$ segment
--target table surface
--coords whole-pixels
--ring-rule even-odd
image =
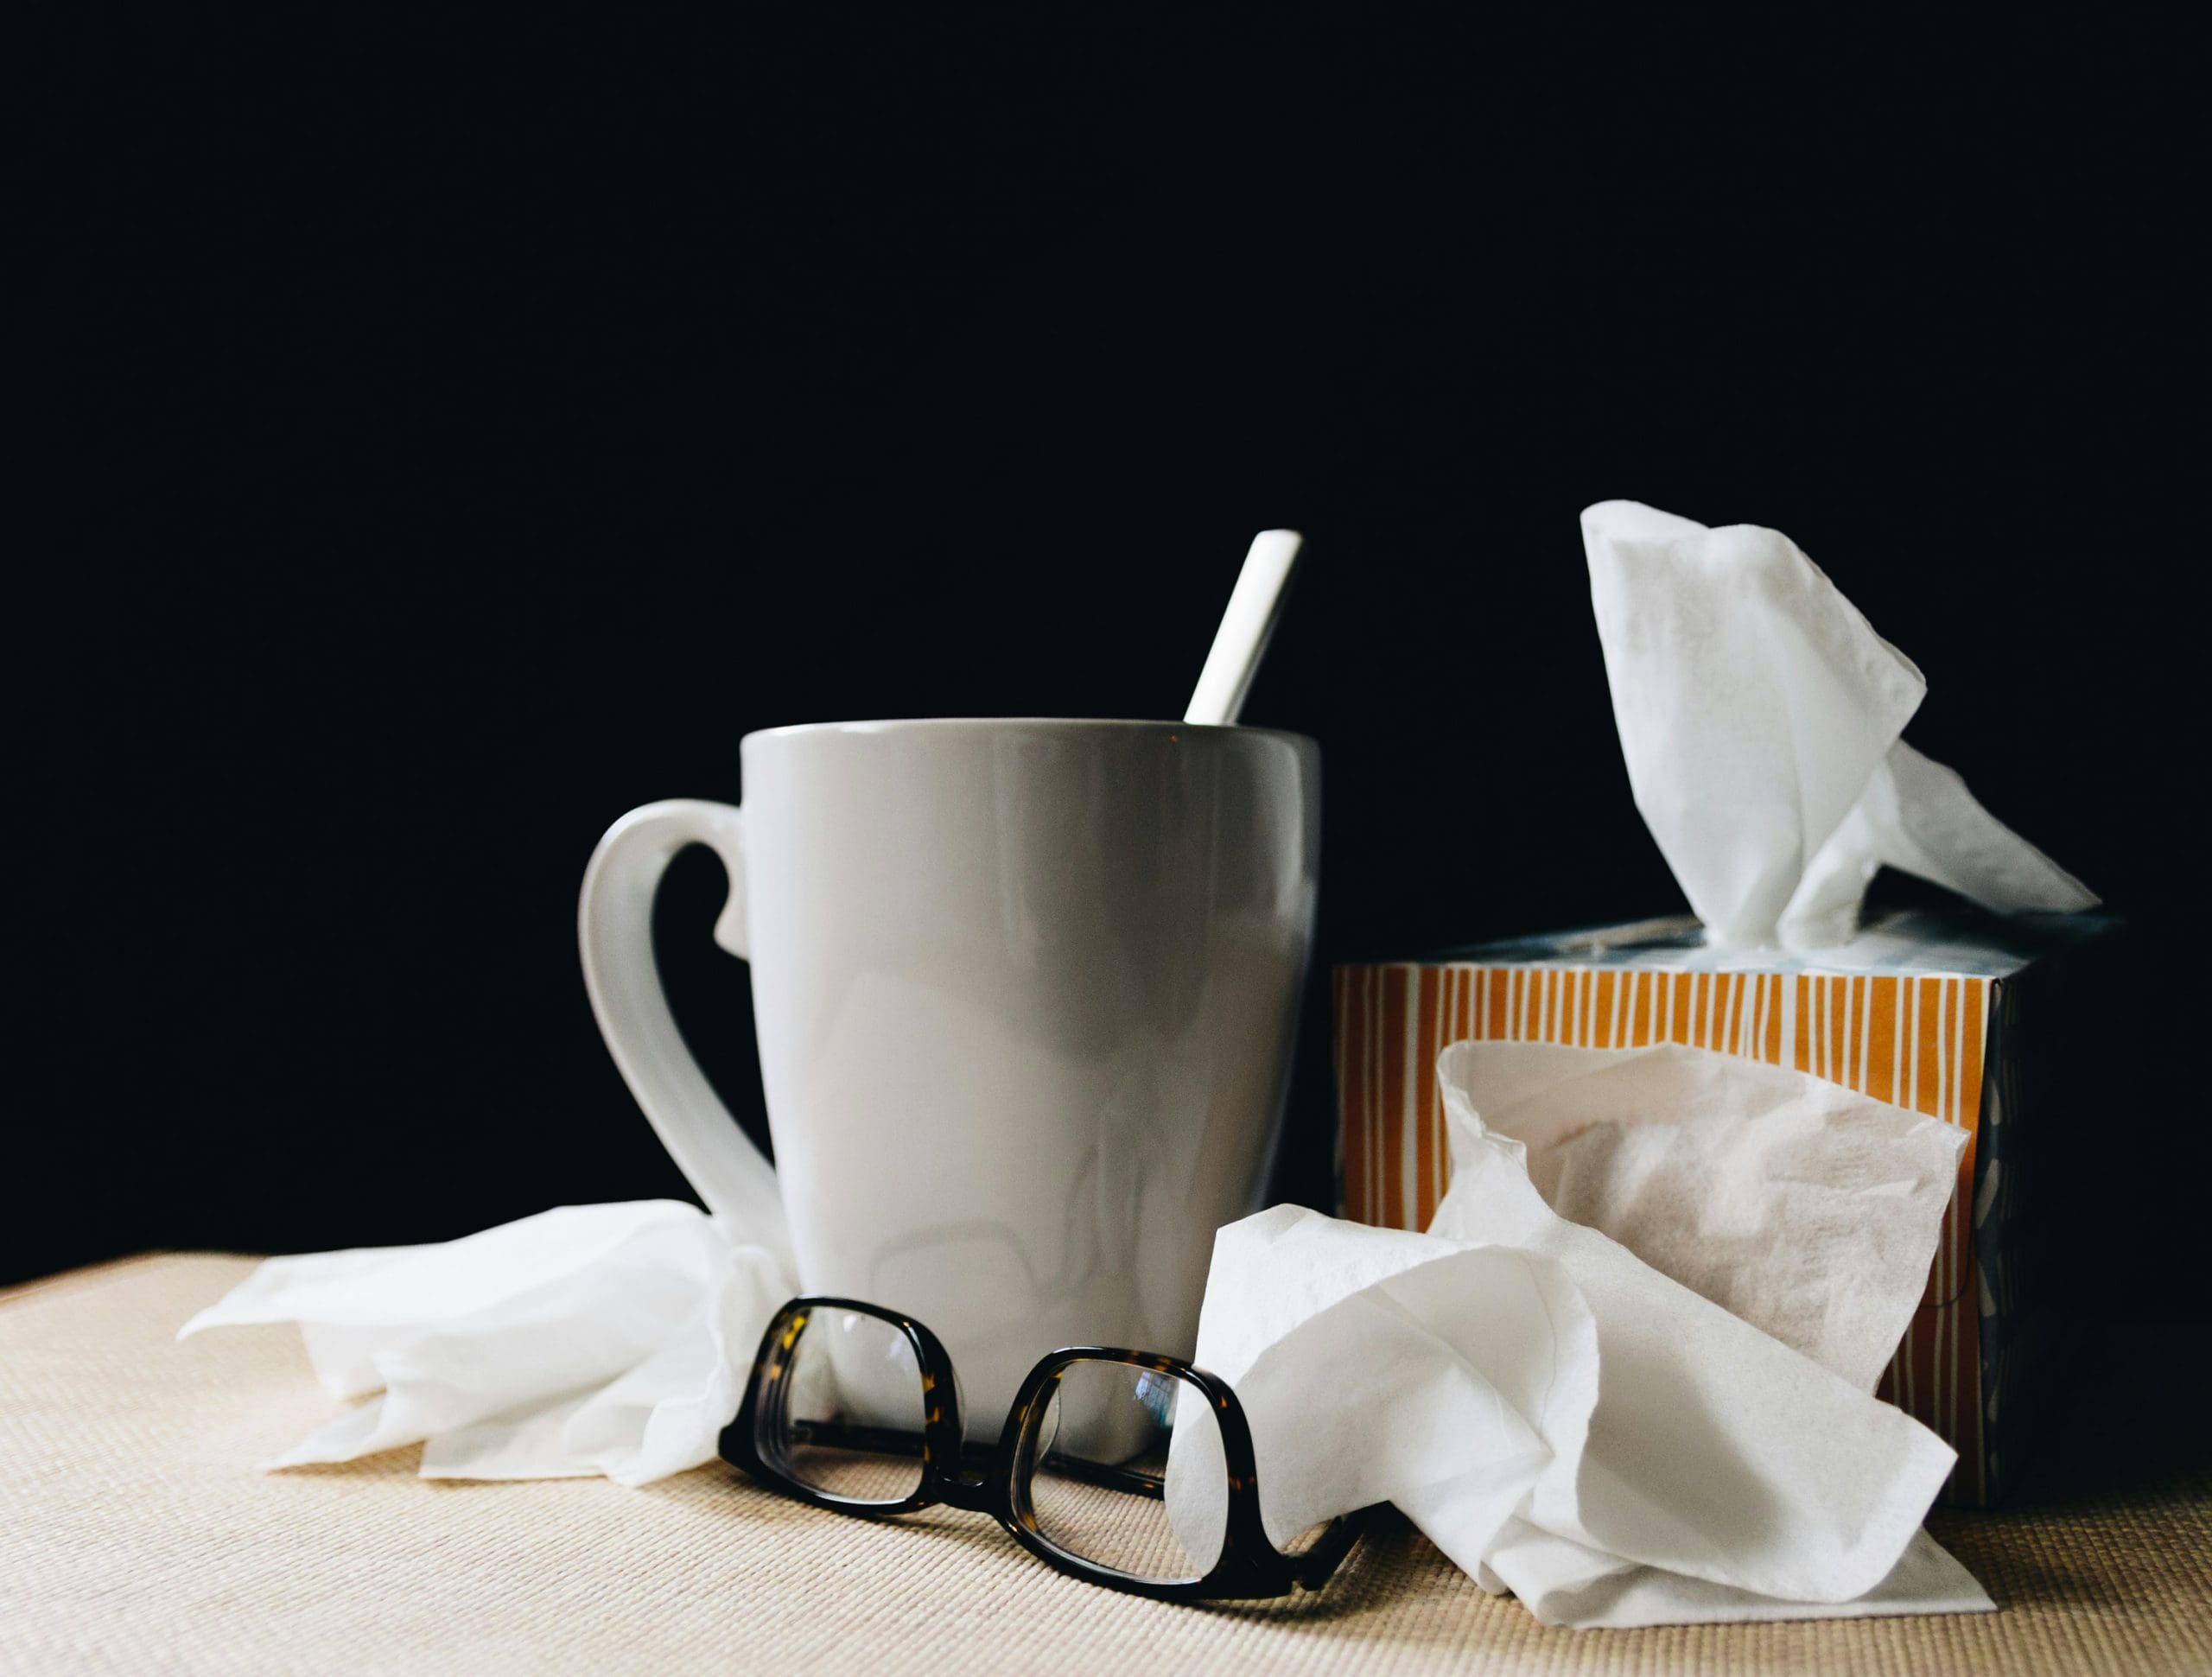
[[[248,1273],[251,1260],[207,1255],[131,1259],[0,1294],[0,1669],[37,1671],[662,1671],[701,1667],[892,1673],[997,1670],[1483,1672],[2212,1672],[2212,1464],[2196,1412],[2206,1388],[2203,1330],[2139,1333],[2088,1366],[2072,1417],[2002,1513],[1936,1512],[1930,1527],[1991,1591],[2001,1610],[1976,1616],[1573,1633],[1543,1629],[1515,1601],[1487,1598],[1395,1515],[1363,1542],[1325,1593],[1275,1604],[1189,1607],[1147,1602],[1065,1579],[1030,1559],[985,1519],[943,1510],[896,1523],[842,1519],[764,1494],[714,1465],[639,1491],[592,1480],[466,1485],[419,1480],[412,1449],[346,1466],[264,1475],[253,1466],[333,1413],[290,1329],[238,1330],[172,1343],[178,1324]]]

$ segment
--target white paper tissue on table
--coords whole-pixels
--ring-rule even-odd
[[[1866,886],[1884,863],[1930,879],[1998,912],[2085,910],[2099,899],[2058,866],[1983,810],[1956,775],[1904,745],[1899,734],[1927,693],[1922,672],[1880,636],[1804,553],[1780,532],[1751,525],[1712,529],[1634,502],[1593,505],[1581,517],[1593,601],[1619,735],[1637,804],[1691,905],[1718,944],[1823,946],[1848,940]]]
[[[1955,1453],[1921,1424],[1870,1395],[1876,1371],[1922,1290],[1957,1155],[1958,1133],[1787,1073],[1675,1049],[1656,1056],[1518,1045],[1462,1045],[1440,1067],[1452,1129],[1454,1177],[1428,1234],[1380,1230],[1281,1207],[1225,1228],[1218,1236],[1200,1325],[1197,1360],[1236,1387],[1252,1425],[1265,1519],[1278,1541],[1338,1513],[1389,1499],[1487,1589],[1514,1591],[1545,1623],[1582,1626],[1967,1610],[1992,1604],[1969,1576],[1919,1529]],[[1530,1177],[1530,1155],[1586,1214],[1621,1220],[1660,1257],[1713,1281],[1694,1248],[1640,1216],[1639,1192],[1675,1200],[1694,1174],[1721,1178],[1697,1213],[1754,1248],[1836,1240],[1839,1195],[1881,1227],[1865,1257],[1830,1262],[1821,1299],[1806,1274],[1770,1286],[1726,1276],[1732,1299],[1831,1361],[1817,1361],[1656,1269],[1616,1239],[1554,1212]],[[1707,1096],[1738,1102],[1738,1148],[1709,1130]],[[1589,1121],[1601,1107],[1649,1134],[1599,1137]],[[1170,1507],[1187,1542],[1205,1543],[1204,1511],[1173,1508]],[[1535,1140],[1524,1141],[1490,1126],[1474,1089]]]
[[[738,1407],[760,1336],[791,1290],[777,1259],[763,1248],[735,1245],[702,1211],[679,1202],[650,1201],[556,1209],[449,1242],[272,1259],[181,1331],[250,1324],[296,1323],[319,1378],[335,1398],[371,1397],[267,1465],[276,1467],[343,1461],[422,1441],[424,1477],[506,1479],[602,1475],[630,1486],[649,1483],[713,1458],[720,1432]]]
[[[1529,1043],[1460,1044],[1440,1058],[1440,1086],[1493,1136],[1522,1144],[1532,1185],[1560,1217],[1609,1236],[1654,1268],[1871,1393],[1900,1341],[1922,1297],[1967,1137],[1965,1130],[1785,1068],[1677,1045],[1611,1051]]]

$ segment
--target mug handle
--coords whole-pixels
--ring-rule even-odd
[[[632,1094],[678,1167],[728,1235],[739,1242],[766,1246],[791,1267],[789,1234],[773,1168],[737,1126],[683,1044],[659,982],[652,944],[652,911],[658,886],[671,858],[689,843],[704,843],[721,857],[729,878],[729,893],[713,931],[717,944],[743,959],[747,954],[741,810],[724,804],[676,798],[639,807],[617,820],[598,844],[584,875],[578,910],[579,944],[586,988],[607,1048]]]

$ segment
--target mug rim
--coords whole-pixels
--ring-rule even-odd
[[[1272,738],[1319,751],[1319,743],[1313,737],[1289,730],[1233,724],[1201,724],[1170,720],[1012,715],[988,717],[892,718],[785,724],[752,731],[741,737],[741,746],[758,740],[817,734],[868,735],[912,730],[942,731],[1018,727],[1071,731],[1101,731]]]

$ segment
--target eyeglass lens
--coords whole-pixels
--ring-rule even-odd
[[[1029,1503],[1041,1536],[1067,1553],[1136,1578],[1157,1582],[1195,1579],[1210,1572],[1220,1552],[1227,1516],[1228,1478],[1218,1425],[1205,1391],[1178,1375],[1121,1362],[1084,1360],[1065,1366],[1021,1442],[1016,1471],[1028,1474]]]
[[[758,1417],[756,1445],[761,1456],[804,1487],[861,1505],[899,1503],[915,1494],[921,1485],[927,1396],[914,1347],[899,1327],[868,1313],[819,1305],[809,1312],[791,1351],[791,1366],[778,1388],[779,1400]]]

